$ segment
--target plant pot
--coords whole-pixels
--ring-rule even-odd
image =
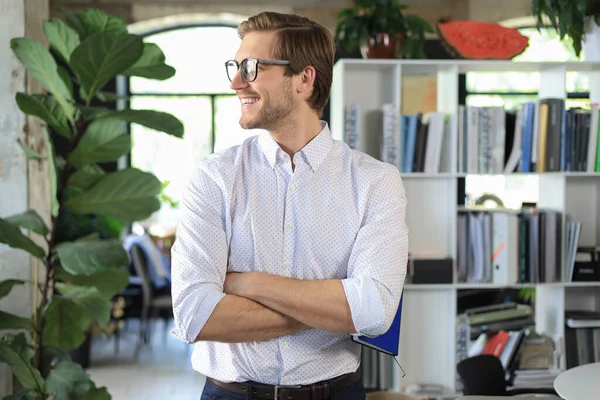
[[[586,61],[600,61],[600,28],[595,22],[594,18],[587,17],[585,23],[585,37],[582,43],[582,59]]]
[[[404,45],[404,36],[399,34],[378,33],[374,35],[370,35],[361,46],[361,53],[364,59],[392,59],[401,57]]]

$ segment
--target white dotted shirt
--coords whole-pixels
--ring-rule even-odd
[[[357,334],[376,335],[385,332],[392,322],[405,279],[408,253],[408,229],[405,222],[406,198],[398,168],[350,148],[344,143],[333,139],[326,123],[321,121],[323,130],[293,157],[296,170],[292,171],[290,158],[266,132],[250,138],[242,144],[205,157],[192,175],[183,197],[176,241],[172,249],[172,289],[175,326],[172,333],[181,340],[192,343],[223,296],[223,284],[227,272],[243,272],[255,270],[302,279],[341,279]],[[192,359],[194,369],[207,376],[227,382],[252,380],[262,383],[288,385],[313,383],[357,370],[360,362],[360,345],[351,341],[350,335],[313,329],[273,339],[235,344],[202,341],[195,344]]]

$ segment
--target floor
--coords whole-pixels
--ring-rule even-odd
[[[137,341],[137,327],[133,324],[127,327],[125,333],[119,341],[118,355],[115,350],[115,342],[113,338],[96,338],[92,344],[91,364],[87,371],[97,387],[106,386],[113,400],[162,400],[166,399],[179,400],[198,400],[205,382],[205,378],[191,368],[190,359],[192,347],[178,340],[169,333],[171,326],[166,326],[162,321],[158,321],[153,328],[150,343],[142,347],[138,361],[134,361],[134,352]]]

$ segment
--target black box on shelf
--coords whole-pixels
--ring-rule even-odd
[[[410,260],[409,267],[410,280],[412,284],[449,284],[453,283],[453,258],[415,258]]]
[[[573,274],[572,281],[579,282],[600,281],[600,248],[595,246],[580,246],[577,250],[576,260],[573,267]]]

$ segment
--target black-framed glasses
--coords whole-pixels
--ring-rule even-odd
[[[247,82],[253,82],[257,78],[258,72],[258,64],[260,63],[264,64],[285,65],[291,63],[286,60],[273,60],[250,58],[246,58],[239,63],[235,60],[229,60],[225,62],[226,69],[229,80],[232,81],[240,68],[243,80]]]

